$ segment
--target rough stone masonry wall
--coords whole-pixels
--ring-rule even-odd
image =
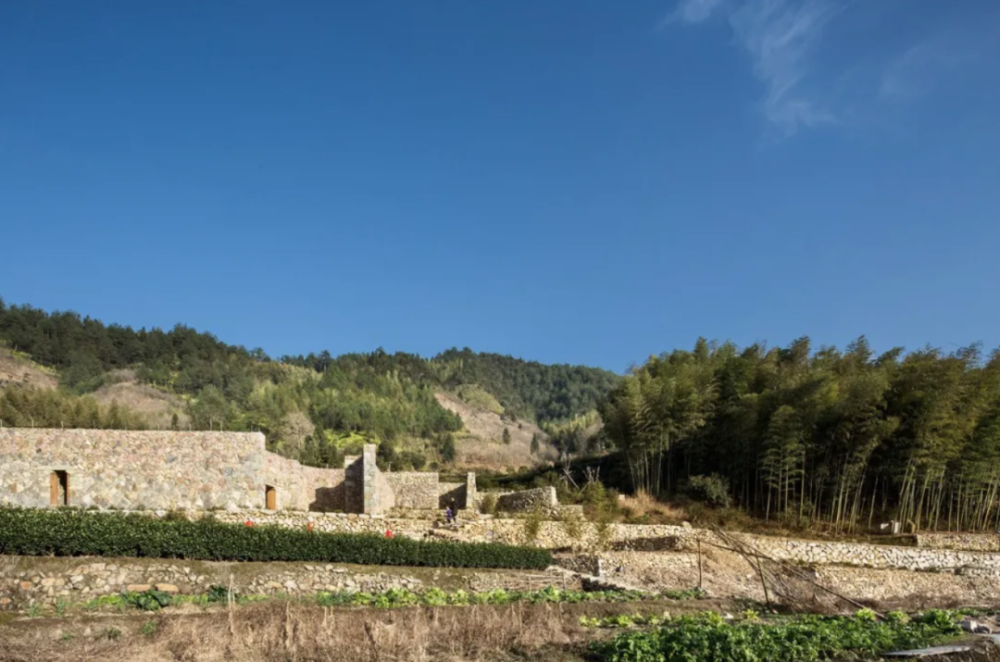
[[[952,570],[968,567],[977,569],[985,574],[1000,574],[1000,554],[947,550],[938,550],[843,542],[818,542],[739,534],[739,537],[766,555],[779,560],[787,560],[801,563],[822,565],[835,564],[860,566],[872,568],[890,568],[929,571]]]
[[[1000,576],[973,577],[947,572],[920,572],[898,569],[877,569],[831,565],[816,567],[812,577],[820,584],[850,598],[884,608],[904,608],[909,610],[960,605],[994,607],[1000,590]],[[698,557],[696,553],[622,552],[600,552],[593,555],[559,558],[559,565],[581,572],[595,575],[599,561],[604,577],[621,585],[656,591],[689,589],[698,586]],[[740,555],[704,546],[702,557],[702,588],[712,597],[752,599],[762,601],[764,597],[757,570]],[[856,608],[834,599],[831,595],[804,582],[798,582],[799,588],[813,594],[798,596],[806,601],[815,600],[831,603],[840,608],[852,611]],[[775,597],[772,587],[771,598]]]
[[[915,535],[917,547],[932,549],[946,549],[976,551],[1000,552],[1000,534],[970,533],[929,533]]]
[[[544,487],[503,494],[497,498],[497,510],[508,512],[527,512],[538,508],[544,510],[555,509],[558,505],[555,487]]]
[[[0,556],[0,610],[23,609],[33,604],[84,603],[100,596],[119,595],[124,591],[139,592],[154,588],[170,593],[206,594],[211,585],[232,586],[238,593],[255,595],[276,593],[307,594],[320,591],[379,592],[394,588],[405,588],[418,591],[433,587],[451,590],[481,591],[496,588],[520,589],[526,586],[564,585],[565,576],[557,573],[426,568],[372,567],[316,563],[232,563],[177,560],[26,557]],[[569,588],[579,588],[579,584],[570,583]]]
[[[264,437],[261,433],[82,430],[0,428],[0,505],[41,508],[50,506],[50,477],[54,471],[64,471],[69,475],[70,506],[162,509],[259,508],[264,506],[263,472],[265,463]]]
[[[265,484],[276,488],[277,510],[305,510],[325,512],[345,510],[344,470],[319,468],[303,466],[299,462],[276,455],[272,453],[266,453],[264,477]]]
[[[434,510],[438,508],[439,494],[438,474],[425,472],[382,472],[383,476],[394,493],[394,500],[396,508]]]

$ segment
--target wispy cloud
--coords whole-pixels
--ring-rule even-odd
[[[782,0],[763,0],[747,3],[729,17],[737,41],[752,59],[755,76],[767,87],[762,106],[765,117],[787,134],[793,133],[801,126],[809,127],[837,121],[834,113],[820,100],[806,91],[807,84],[811,71],[811,57],[822,38],[824,26],[842,9],[842,5],[830,0],[809,0],[799,3]]]
[[[713,12],[723,6],[727,0],[682,0],[675,9],[663,22],[663,24],[678,22],[689,24],[699,23],[710,17]]]
[[[885,65],[881,75],[878,96],[881,101],[897,102],[910,101],[929,93],[934,85],[934,81],[950,70],[976,57],[972,45],[979,42],[961,43],[952,34],[928,39],[911,47],[897,57],[892,59]]]
[[[751,59],[754,74],[766,89],[760,107],[766,119],[785,135],[791,135],[801,127],[809,127],[837,122],[836,114],[818,97],[810,92],[811,58],[822,39],[825,25],[844,8],[844,0],[746,0],[739,4],[725,0],[682,0],[664,22],[691,25],[703,23],[715,14],[726,15],[736,43]]]

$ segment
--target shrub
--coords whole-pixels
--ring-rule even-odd
[[[727,479],[717,474],[712,474],[707,476],[701,475],[691,476],[688,481],[687,492],[690,497],[696,500],[702,501],[714,507],[727,508],[731,507],[730,487]]]
[[[209,517],[194,521],[166,521],[135,514],[127,515],[66,510],[36,510],[0,508],[0,554],[25,555],[148,557],[227,561],[307,561],[409,566],[541,569],[551,564],[551,555],[545,550],[486,543],[464,543],[445,541],[418,541],[402,537],[389,539],[377,534],[320,533],[269,526],[250,527],[221,523]]]
[[[536,541],[540,531],[543,519],[543,515],[540,508],[536,507],[533,511],[528,514],[524,521],[522,533],[523,539],[525,544],[531,544]]]
[[[564,511],[560,516],[562,527],[565,533],[570,540],[579,542],[582,538],[583,534],[583,520],[576,512]]]
[[[482,500],[480,507],[480,511],[485,514],[495,515],[497,511],[497,497],[493,494],[487,494]]]

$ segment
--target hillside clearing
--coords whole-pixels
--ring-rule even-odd
[[[499,413],[477,408],[449,393],[436,392],[435,397],[442,407],[460,417],[468,435],[460,438],[456,444],[457,466],[463,468],[484,468],[498,470],[529,467],[556,459],[555,450],[547,443],[548,437],[536,424],[518,419],[513,422],[504,420]],[[539,453],[532,455],[531,450],[531,438],[536,435],[539,441]],[[510,443],[505,444],[502,440],[505,428],[509,433]]]

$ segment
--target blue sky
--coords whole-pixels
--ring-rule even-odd
[[[122,324],[169,327],[178,321],[272,354],[398,350],[430,354],[452,346],[621,370],[653,353],[692,345],[697,336],[781,345],[807,334],[818,344],[844,344],[865,333],[876,348],[1000,344],[1000,218],[1000,3],[990,0],[766,0],[429,2],[69,1],[5,0],[0,6],[0,294],[8,302],[75,311]]]

